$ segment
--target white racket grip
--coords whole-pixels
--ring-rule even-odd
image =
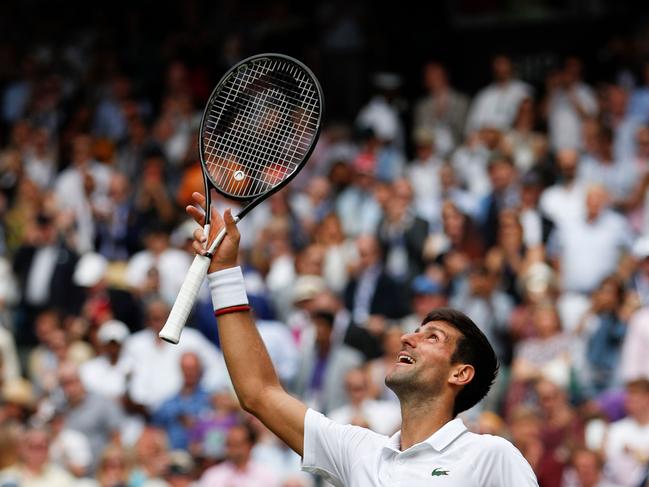
[[[164,340],[173,344],[178,344],[181,334],[198,295],[202,283],[207,273],[210,264],[210,260],[207,256],[196,255],[182,285],[165,325],[159,333],[159,337]]]

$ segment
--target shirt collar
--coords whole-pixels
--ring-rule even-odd
[[[432,446],[437,451],[441,451],[453,442],[458,437],[462,434],[467,431],[467,429],[461,418],[455,418],[446,424],[427,439],[425,442]]]
[[[457,438],[462,434],[467,431],[467,429],[461,418],[455,418],[447,423],[441,428],[423,442],[429,445],[435,450],[440,452],[452,443]],[[391,436],[385,446],[385,448],[395,451],[398,453],[401,452],[400,446],[401,442],[401,432],[399,431]]]

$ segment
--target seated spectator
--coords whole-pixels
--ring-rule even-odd
[[[587,370],[589,384],[593,389],[595,395],[620,385],[619,367],[622,344],[627,330],[627,324],[629,313],[625,311],[626,298],[624,285],[617,277],[612,276],[603,280],[599,287],[592,295],[590,308],[582,318],[576,331],[584,348],[585,361],[588,365]]]
[[[514,77],[514,68],[511,58],[500,53],[492,58],[492,68],[493,82],[478,92],[472,102],[466,125],[466,133],[471,133],[487,124],[503,129],[510,128],[515,118],[517,109],[522,99],[532,96],[532,88],[526,83]]]
[[[89,439],[93,461],[97,460],[106,445],[113,440],[119,438],[119,431],[124,419],[124,414],[120,406],[112,401],[85,390],[76,367],[69,363],[63,363],[59,371],[59,380],[66,402],[62,406],[65,418],[64,428],[81,432]]]
[[[393,278],[389,276],[382,262],[382,256],[379,241],[373,236],[365,235],[357,238],[356,243],[359,259],[356,267],[356,271],[347,286],[344,293],[345,306],[351,311],[353,322],[360,327],[365,326],[370,315],[382,315],[389,318],[401,318],[408,312],[404,307],[404,301],[398,298],[402,293],[398,284]]]
[[[553,454],[555,458],[565,464],[569,461],[570,453],[576,448],[584,446],[584,422],[569,403],[567,393],[559,386],[550,380],[541,378],[535,385],[535,390],[538,401],[543,422],[540,434],[544,447]]]
[[[502,366],[506,366],[510,363],[509,350],[509,321],[514,304],[511,298],[496,287],[497,279],[485,266],[476,266],[470,269],[466,284],[462,286],[451,299],[451,306],[463,310],[475,323],[479,323],[480,328],[485,334],[494,348]]]
[[[638,487],[646,474],[646,467],[649,456],[649,379],[638,379],[627,383],[626,388],[625,404],[628,417],[611,423],[606,438],[604,448],[606,464],[605,469],[608,479],[625,487]]]
[[[555,457],[554,453],[544,446],[541,436],[543,421],[539,412],[526,406],[517,405],[510,414],[508,422],[511,434],[511,441],[520,451],[529,463],[536,475],[540,486],[547,487],[561,487],[561,481],[564,468],[563,462]]]
[[[558,169],[558,182],[544,190],[539,201],[539,207],[542,213],[552,221],[554,225],[558,225],[565,221],[569,224],[576,219],[582,218],[585,212],[585,202],[586,188],[579,176],[580,153],[574,149],[563,149],[556,152],[556,165]]]
[[[186,352],[180,358],[180,366],[183,377],[183,383],[179,393],[166,400],[153,412],[152,419],[153,424],[162,428],[166,431],[171,449],[187,449],[189,444],[189,432],[197,420],[210,409],[210,396],[201,386],[200,382],[203,371],[199,356],[191,352]]]
[[[113,445],[109,445],[103,452],[99,460],[96,475],[96,479],[100,487],[112,487],[128,485],[129,467],[127,458],[120,446]]]
[[[188,351],[196,353],[200,358],[206,372],[202,380],[206,390],[213,391],[229,384],[225,375],[225,367],[222,356],[218,350],[197,331],[189,327],[184,329],[182,339],[178,345],[172,345],[160,339],[158,335],[169,315],[169,306],[159,298],[149,303],[146,310],[146,328],[129,336],[125,341],[122,351],[122,356],[130,361],[133,365],[129,388],[129,395],[131,400],[151,410],[159,406],[162,402],[180,391],[182,386],[182,374],[179,365],[181,356]]]
[[[51,462],[49,458],[50,436],[46,430],[37,428],[31,428],[25,432],[20,445],[20,462],[17,468],[17,479],[21,487],[43,487],[47,486],[68,487],[75,487],[76,481],[72,475],[62,468]]]
[[[586,200],[586,216],[558,226],[550,244],[552,248],[551,254],[555,261],[555,267],[560,271],[562,292],[562,313],[567,330],[573,330],[576,325],[575,314],[575,306],[571,302],[577,303],[594,291],[602,280],[615,272],[620,261],[631,247],[631,234],[627,222],[618,214],[609,209],[607,192],[602,186],[592,186],[587,189]]]
[[[399,179],[390,184],[391,197],[382,203],[383,216],[379,224],[377,235],[382,252],[386,273],[396,281],[402,283],[409,283],[412,278],[423,271],[423,248],[428,232],[428,223],[416,214],[412,205],[413,194],[411,184],[405,179]]]
[[[157,223],[149,223],[144,239],[145,249],[135,254],[130,258],[126,271],[126,282],[135,293],[142,294],[146,293],[147,275],[152,268],[156,269],[159,276],[159,287],[156,291],[169,303],[173,303],[179,291],[185,276],[191,264],[191,256],[185,252],[170,246],[168,233],[164,227]],[[153,222],[157,220],[148,220]]]
[[[122,349],[122,345],[129,335],[129,331],[125,324],[115,319],[102,324],[98,330],[97,337],[100,355],[82,364],[79,370],[80,377],[84,386],[87,391],[119,401],[127,393],[127,378],[131,372],[131,365],[128,357],[123,357],[120,361],[120,353]]]
[[[364,427],[381,434],[389,436],[393,434],[399,429],[401,422],[401,417],[399,405],[392,401],[378,400],[370,398],[369,378],[363,369],[352,369],[345,374],[345,387],[347,394],[347,404],[331,411],[328,417],[341,424],[350,424]]]
[[[418,100],[414,108],[414,119],[413,123],[415,132],[422,129],[433,132],[440,154],[447,155],[462,139],[466,118],[469,106],[469,100],[467,96],[455,90],[449,82],[447,70],[443,65],[437,62],[432,61],[425,64],[424,69],[424,84],[428,95]]]
[[[214,467],[207,469],[200,480],[201,487],[227,487],[231,485],[242,487],[256,487],[260,485],[271,487],[279,487],[279,482],[271,471],[251,459],[252,450],[257,440],[254,430],[248,423],[232,426],[228,433],[226,443],[226,456],[224,462]]]
[[[519,172],[524,173],[541,163],[547,154],[548,148],[548,143],[547,136],[541,132],[537,130],[537,126],[536,109],[534,101],[530,96],[520,101],[512,128],[504,134],[502,145],[502,150],[512,158],[515,166]]]
[[[604,463],[601,455],[595,451],[583,448],[579,448],[572,453],[569,467],[564,473],[563,480],[560,487],[619,487],[619,486],[606,480],[604,473]]]
[[[164,484],[162,479],[167,470],[169,461],[169,453],[167,440],[163,430],[148,425],[142,432],[135,446],[135,461],[129,475],[127,485],[130,487],[146,487],[151,484],[160,486]]]
[[[563,332],[556,308],[550,304],[540,304],[535,307],[533,321],[536,327],[535,336],[519,341],[514,350],[511,374],[511,381],[507,401],[509,412],[514,405],[533,401],[533,386],[536,381],[543,378],[549,379],[564,389],[570,384],[573,369],[576,365],[572,356],[573,346],[573,339],[567,334]]]
[[[548,124],[550,143],[553,150],[573,149],[577,150],[583,147],[581,132],[582,123],[585,118],[596,116],[599,108],[593,89],[582,81],[582,61],[575,57],[568,57],[564,62],[562,68],[551,73],[547,78],[548,96]]]
[[[363,361],[361,353],[346,345],[332,342],[332,332],[335,318],[333,314],[326,312],[315,312],[312,317],[313,324],[315,328],[315,336],[312,341],[304,342],[301,346],[298,372],[291,388],[293,392],[301,397],[312,407],[317,410],[327,412],[341,406],[345,403],[345,395],[344,386],[340,380],[346,372],[361,365]]]

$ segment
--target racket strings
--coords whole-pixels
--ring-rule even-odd
[[[302,116],[297,125],[301,129],[299,134],[294,139],[292,144],[288,144],[286,151],[289,154],[283,154],[279,146],[279,142],[271,142],[271,139],[263,139],[266,143],[260,145],[257,140],[259,137],[255,130],[255,127],[251,127],[249,123],[242,126],[247,137],[253,136],[247,141],[252,143],[253,148],[267,151],[276,152],[272,156],[279,157],[281,163],[281,159],[287,155],[293,159],[296,155],[295,153],[300,149],[300,144],[305,145],[308,149],[308,141],[304,141],[304,131],[308,128],[309,122],[305,125],[304,116]],[[282,105],[273,104],[275,107],[280,109],[281,114],[288,115],[287,110],[290,108],[285,96]],[[280,138],[286,135],[290,129],[285,123],[278,131]],[[303,111],[303,115],[306,113],[313,112],[316,103],[310,102]],[[235,135],[233,142],[240,142]],[[268,104],[268,100],[264,100],[264,103]],[[304,81],[300,79],[300,80],[304,85]],[[240,144],[236,144],[238,149]]]
[[[271,157],[280,160],[286,156],[281,149],[279,142],[268,137],[264,138],[264,133],[268,130],[257,131],[257,127],[253,127],[245,121],[241,125],[246,139],[252,146],[253,150],[258,151],[270,152]],[[287,124],[283,124],[278,131],[278,138],[285,137],[290,129]],[[286,117],[288,109],[286,105],[286,99],[284,96],[284,106],[273,105],[280,110],[280,114]],[[233,140],[229,140],[236,143],[237,148],[241,149],[242,138],[235,135]],[[268,90],[265,90],[263,103],[268,105]],[[296,152],[296,146],[288,145],[288,152]],[[249,109],[244,111],[249,120],[251,114]],[[260,155],[253,153],[252,155],[259,159]],[[256,161],[253,159],[252,167],[254,167]],[[263,140],[263,143],[258,143]]]
[[[317,90],[309,75],[297,65],[283,61],[259,62],[237,72],[228,80],[211,105],[202,134],[207,168],[215,185],[226,192],[237,196],[250,197],[266,192],[290,175],[298,168],[317,132],[320,110],[320,101]]]

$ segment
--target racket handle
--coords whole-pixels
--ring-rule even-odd
[[[182,285],[165,325],[159,333],[160,338],[172,344],[177,344],[184,327],[198,295],[201,285],[209,267],[211,261],[208,257],[200,255],[196,255]]]

